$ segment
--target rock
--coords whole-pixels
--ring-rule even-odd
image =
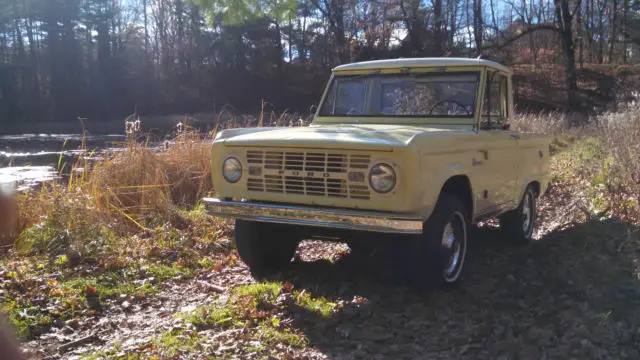
[[[128,310],[131,306],[131,303],[130,302],[125,300],[121,305],[121,306],[124,310]]]
[[[288,305],[290,300],[291,300],[291,294],[289,293],[282,293],[276,298],[275,305],[278,306]]]
[[[65,254],[68,260],[68,261],[67,265],[70,267],[74,267],[80,264],[82,257],[81,253],[77,250],[69,249]]]
[[[74,330],[77,330],[79,327],[80,326],[79,321],[78,319],[70,319],[65,322],[65,327],[68,327]]]
[[[580,344],[584,347],[592,347],[592,344],[588,339],[584,339],[580,341]]]
[[[64,326],[62,329],[62,333],[66,335],[67,335],[71,334],[75,332],[74,328],[73,328],[69,326]]]

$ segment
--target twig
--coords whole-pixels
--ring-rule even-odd
[[[208,289],[218,293],[223,293],[226,289],[217,285],[208,283],[208,282],[201,280],[197,280],[197,282],[205,287],[209,288]]]
[[[76,340],[63,344],[58,347],[58,352],[64,352],[74,347],[98,340],[100,336],[108,331],[104,330],[103,331],[97,332],[94,333]]]
[[[212,340],[221,337],[234,334],[237,333],[241,333],[246,329],[242,328],[239,329],[237,328],[233,329],[230,329],[214,335],[211,338]]]

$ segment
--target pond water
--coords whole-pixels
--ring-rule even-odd
[[[83,151],[82,143],[83,139],[83,134],[22,134],[20,135],[0,135],[0,183],[4,189],[11,188],[23,190],[47,180],[55,179],[60,175],[59,164],[61,168],[65,162],[70,163],[63,168],[70,169],[73,159],[88,153],[97,158],[106,150],[115,148],[125,140],[125,136],[118,134],[96,135],[84,135],[85,146]]]

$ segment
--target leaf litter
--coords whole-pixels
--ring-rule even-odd
[[[48,324],[23,346],[34,358],[47,359],[115,358],[138,359],[272,358],[285,359],[524,359],[545,358],[640,359],[640,261],[640,235],[637,224],[620,220],[613,216],[593,218],[585,213],[585,197],[580,178],[558,180],[539,201],[540,216],[534,244],[521,249],[500,236],[496,221],[487,221],[474,228],[465,277],[460,287],[416,293],[388,274],[384,258],[355,259],[345,244],[319,241],[303,241],[290,270],[264,282],[257,282],[232,250],[221,253],[219,261],[190,276],[178,275],[156,282],[157,291],[138,296],[134,293],[117,295],[96,309],[82,306],[70,320]],[[26,294],[31,304],[48,304],[47,296],[64,296],[65,289],[57,285],[55,276],[27,279],[24,262],[2,272],[3,292],[26,291],[36,288],[47,289],[42,301],[35,292]],[[93,284],[84,289],[85,297],[94,293]],[[22,316],[37,316],[27,308]]]

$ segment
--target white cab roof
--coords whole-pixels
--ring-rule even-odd
[[[486,66],[503,72],[512,73],[507,67],[495,62],[483,59],[467,58],[457,58],[440,57],[436,58],[405,58],[378,60],[359,62],[341,65],[334,68],[333,71],[378,69],[382,69],[410,67],[433,67],[456,66]]]

